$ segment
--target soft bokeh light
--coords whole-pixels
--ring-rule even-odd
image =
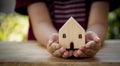
[[[28,17],[23,15],[22,15],[15,13],[13,14],[6,14],[8,15],[4,14],[0,14],[1,18],[0,22],[1,20],[0,25],[0,41],[23,41],[27,40],[28,26],[29,28]]]

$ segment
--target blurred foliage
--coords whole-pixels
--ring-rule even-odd
[[[108,33],[108,39],[120,39],[120,8],[117,9],[109,14],[109,20]]]
[[[0,13],[0,41],[23,41],[27,40],[28,27],[29,27],[28,21],[28,17],[26,16],[21,15],[16,13],[12,14],[8,14]]]

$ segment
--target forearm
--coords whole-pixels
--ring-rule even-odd
[[[108,2],[104,2],[100,1],[102,2],[96,2],[92,4],[91,9],[89,20],[88,27],[87,31],[92,31],[96,33],[100,38],[102,41],[102,43],[105,39],[107,33],[108,19],[109,7],[109,3]]]
[[[48,10],[44,2],[43,4],[41,1],[41,3],[37,3],[33,4],[28,7],[28,12],[30,17],[33,30],[35,36],[38,42],[46,47],[49,37],[52,33],[56,33],[57,31],[53,26],[52,21],[49,14]]]
[[[35,37],[36,37],[36,40],[41,44],[46,47],[47,44],[50,36],[52,33],[57,33],[57,30],[51,25],[44,23],[38,23],[38,25],[37,25],[33,28]]]

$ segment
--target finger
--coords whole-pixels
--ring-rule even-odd
[[[49,40],[54,42],[58,42],[58,33],[53,33],[49,38]]]
[[[97,46],[101,48],[102,47],[102,43],[100,38],[99,37],[95,37],[94,40],[96,42]]]
[[[86,32],[85,36],[86,42],[91,41],[89,40],[93,40],[93,38],[94,32],[90,31]]]
[[[77,51],[78,57],[82,58],[89,57],[87,55],[80,50]]]
[[[87,48],[93,48],[95,45],[95,41],[90,41],[84,46]]]
[[[95,55],[98,50],[90,49],[89,49],[84,46],[82,46],[77,52],[80,57],[92,57],[92,53],[94,57],[94,53]],[[91,50],[93,51],[88,51]]]
[[[83,50],[86,49],[85,45],[84,45],[80,47],[79,46],[79,50]]]
[[[76,49],[73,54],[76,58],[77,57],[79,56]]]
[[[60,57],[62,57],[63,53],[66,51],[64,47],[61,47],[61,48],[57,50],[54,52],[53,51],[53,56]]]
[[[62,56],[64,58],[68,58],[69,56],[69,52],[67,51],[65,51]]]
[[[96,43],[95,41],[90,41],[84,46],[88,49],[99,50],[101,47],[101,45]]]
[[[94,36],[93,40],[97,43],[100,43],[101,41],[101,40],[98,36]]]
[[[47,45],[50,46],[53,42],[53,40],[49,40]]]
[[[82,50],[83,53],[89,57],[93,57],[98,51],[100,48],[101,48],[99,44],[98,44],[94,41],[90,41],[85,45],[85,49]]]
[[[100,42],[100,39],[96,33],[92,31],[88,31],[88,33],[87,31],[85,37],[87,42],[93,40],[97,42]]]
[[[70,50],[69,53],[70,58],[73,54],[73,50]]]
[[[57,43],[52,43],[51,45],[47,45],[47,48],[50,53],[52,53],[56,50],[62,47]]]
[[[86,49],[81,51],[88,57],[93,57],[97,52],[97,50],[90,49]]]

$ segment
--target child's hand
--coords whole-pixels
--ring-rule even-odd
[[[78,49],[79,50],[74,51],[73,55],[76,57],[86,58],[89,57],[93,57],[98,51],[101,47],[101,40],[100,39],[95,32],[89,31],[88,31],[85,36],[86,38],[86,44]]]
[[[72,56],[72,51],[68,51],[58,43],[58,35],[59,34],[55,33],[51,35],[48,42],[47,47],[48,51],[54,56],[59,57],[67,58],[71,56]]]

